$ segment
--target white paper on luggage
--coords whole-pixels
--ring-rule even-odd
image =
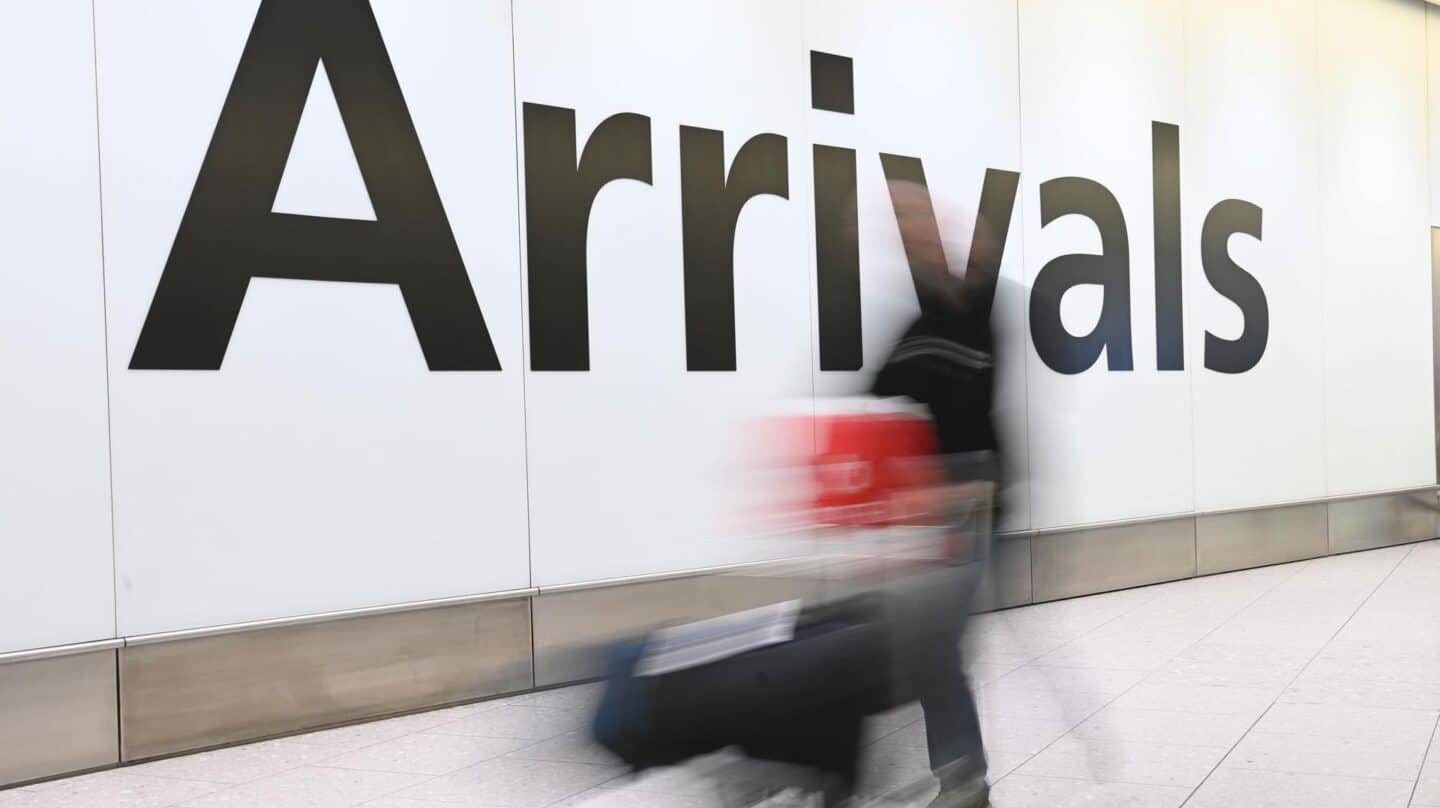
[[[791,600],[692,623],[656,630],[647,640],[645,650],[635,669],[635,676],[654,676],[703,665],[756,649],[793,640],[801,606],[801,600]]]

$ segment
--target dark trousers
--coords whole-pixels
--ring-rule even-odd
[[[983,564],[977,560],[924,572],[908,581],[892,602],[896,612],[901,670],[924,712],[931,769],[937,772],[959,762],[964,764],[945,773],[968,777],[986,770],[979,717],[974,696],[963,670],[961,641]]]

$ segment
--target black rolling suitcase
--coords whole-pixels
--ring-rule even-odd
[[[654,673],[644,672],[647,640],[623,643],[613,648],[605,691],[594,724],[595,739],[637,771],[656,766],[671,765],[733,746],[752,759],[787,764],[816,776],[805,784],[825,794],[827,805],[849,796],[856,780],[865,717],[887,706],[890,692],[888,651],[881,622],[865,619],[867,611],[853,603],[845,608],[823,607],[798,616],[792,638],[711,660]]]

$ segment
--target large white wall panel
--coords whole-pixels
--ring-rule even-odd
[[[816,392],[822,396],[864,391],[884,362],[899,333],[918,312],[912,281],[888,194],[880,153],[920,158],[937,211],[949,261],[957,272],[965,263],[987,169],[1017,172],[1021,170],[1017,21],[1013,0],[956,3],[939,0],[888,5],[856,0],[809,0],[806,5],[806,40],[808,48],[853,58],[856,108],[853,116],[827,111],[809,112],[811,132],[818,143],[856,149],[859,247],[864,365],[860,372],[816,371]],[[1011,221],[993,225],[1009,231],[995,313],[998,370],[996,407],[1008,477],[1017,484],[1006,493],[1005,529],[1028,528],[1025,366],[1027,340],[1020,202],[1017,197]]]
[[[0,652],[105,638],[114,635],[111,541],[106,431],[103,305],[91,20],[89,0],[57,0],[53,2],[7,4],[0,38],[0,174],[0,371],[7,383],[0,401],[0,544],[6,561],[0,564]]]
[[[121,630],[132,634],[508,589],[527,585],[520,304],[509,4],[503,0],[378,0],[373,5],[384,42],[503,371],[430,371],[397,285],[253,279],[220,370],[130,370],[137,341],[256,16],[256,1],[135,3],[103,0],[97,6],[117,533]],[[355,218],[414,210],[392,198],[355,198],[398,180],[387,168],[361,180],[326,80],[313,83],[276,207],[292,213]],[[348,110],[357,120],[374,113],[367,100],[383,94],[377,86]],[[268,168],[244,140],[236,153],[261,173]],[[373,38],[356,46],[374,59]],[[257,63],[268,70],[279,61],[263,56]]]
[[[1435,480],[1428,216],[1425,7],[1419,0],[1319,0],[1319,63],[1321,67],[1321,181],[1320,256],[1324,287],[1326,456],[1329,494],[1344,494],[1430,484]]]
[[[1192,511],[1194,504],[1190,371],[1157,371],[1152,220],[1151,121],[1184,125],[1184,21],[1182,0],[1020,0],[1020,89],[1023,162],[1024,255],[1027,286],[1054,257],[1074,253],[1099,253],[1101,241],[1094,224],[1082,216],[1065,216],[1042,228],[1038,189],[1042,182],[1059,177],[1084,177],[1101,183],[1120,203],[1128,233],[1133,371],[1107,369],[1108,351],[1089,370],[1073,375],[1059,374],[1032,352],[1028,365],[1028,409],[1033,523],[1041,528]],[[1086,334],[1099,317],[1101,298],[1097,285],[1073,287],[1062,301],[1063,322],[1070,334]]]
[[[1201,510],[1233,508],[1319,497],[1325,495],[1322,294],[1318,223],[1319,167],[1319,112],[1315,0],[1188,0],[1186,7],[1186,124],[1181,133],[1184,217],[1187,365],[1193,370],[1195,431],[1196,507]],[[1259,240],[1240,233],[1229,238],[1229,255],[1260,284],[1268,310],[1268,341],[1260,362],[1242,374],[1205,370],[1206,333],[1232,341],[1259,324],[1246,321],[1240,308],[1208,283],[1201,250],[1203,225],[1214,206],[1226,199],[1241,199],[1261,208],[1263,231]]]
[[[804,127],[808,96],[807,62],[799,4],[767,2],[636,0],[598,4],[577,0],[539,0],[514,6],[519,99],[574,111],[577,156],[599,123],[620,112],[649,116],[651,183],[623,179],[606,185],[595,199],[588,226],[588,370],[530,371],[526,380],[534,579],[544,585],[702,566],[749,558],[775,551],[759,540],[732,536],[750,421],[775,413],[780,399],[810,396],[809,273],[810,260],[809,191],[796,166],[810,158]],[[723,131],[726,167],[744,142],[763,132],[788,137],[789,200],[768,194],[751,199],[739,216],[734,246],[735,371],[687,371],[679,137],[680,125]],[[557,280],[536,274],[536,259],[527,246],[528,292]]]
[[[1440,7],[1428,3],[1425,7],[1426,19],[1428,80],[1428,106],[1430,200],[1430,223],[1432,227],[1440,226]]]

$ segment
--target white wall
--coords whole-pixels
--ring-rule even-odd
[[[1008,492],[1008,528],[1050,528],[1420,486],[1435,483],[1429,225],[1437,224],[1435,90],[1440,84],[1435,11],[1415,0],[1066,0],[704,2],[541,0],[373,0],[375,17],[502,370],[431,370],[396,284],[252,279],[220,370],[130,369],[131,362],[261,0],[122,2],[86,2],[62,1],[7,8],[0,67],[38,79],[0,88],[0,361],[16,392],[0,400],[0,538],[15,561],[0,568],[0,650],[706,566],[784,552],[740,530],[734,518],[752,419],[862,389],[915,304],[878,154],[920,157],[937,200],[974,211],[987,168],[1021,173],[1002,271],[1000,411],[1010,466],[1025,483]],[[595,199],[588,229],[589,371],[532,370],[528,252],[522,104],[574,109],[579,150],[600,121],[624,111],[649,117],[651,180],[609,183]],[[679,127],[723,130],[725,160],[760,132],[786,137],[789,195],[753,198],[740,215],[734,249],[737,371],[686,370]],[[1132,370],[1053,371],[1032,345],[1026,287],[1055,257],[1098,249],[1095,225],[1075,215],[1041,226],[1040,186],[1065,175],[1098,181],[1120,202],[1129,239]],[[818,370],[812,143],[856,149],[865,370]],[[313,84],[272,210],[336,220],[402,217],[411,206],[372,195],[398,178],[359,169],[326,75]],[[1233,339],[1244,325],[1240,310],[1205,280],[1199,235],[1212,205],[1241,198],[1263,210],[1263,237],[1232,236],[1228,254],[1262,284],[1269,312],[1269,341],[1260,364],[1239,375],[1205,369],[1205,332]],[[1180,126],[1185,370],[1157,370],[1150,132],[1154,121]],[[853,58],[855,115],[810,109],[810,50]],[[1062,307],[1067,328],[1083,334],[1102,303],[1094,287],[1070,291]],[[264,175],[264,160],[243,144],[225,156]]]
[[[1429,483],[1435,479],[1433,380],[1423,370],[1432,367],[1430,279],[1428,227],[1425,7],[1406,0],[1321,0],[1319,34],[1321,74],[1321,272],[1325,289],[1325,391],[1328,492],[1345,494]]]
[[[1258,278],[1266,292],[1270,318],[1269,342],[1263,362],[1244,374],[1193,372],[1196,507],[1206,511],[1320,497],[1326,495],[1323,351],[1325,284],[1320,272],[1320,148],[1317,6],[1309,0],[1252,3],[1241,0],[1188,0],[1186,4],[1186,124],[1181,135],[1186,275],[1187,367],[1202,368],[1205,333],[1235,339],[1244,327],[1239,308],[1213,290],[1203,274],[1199,238],[1207,212],[1220,200],[1236,197],[1257,203],[1263,209],[1263,237],[1233,236],[1230,242],[1231,255]]]
[[[85,0],[57,0],[7,6],[0,42],[0,100],[0,236],[0,370],[7,382],[0,403],[0,568],[0,652],[107,637],[114,631],[104,356],[104,321],[90,6]]]

